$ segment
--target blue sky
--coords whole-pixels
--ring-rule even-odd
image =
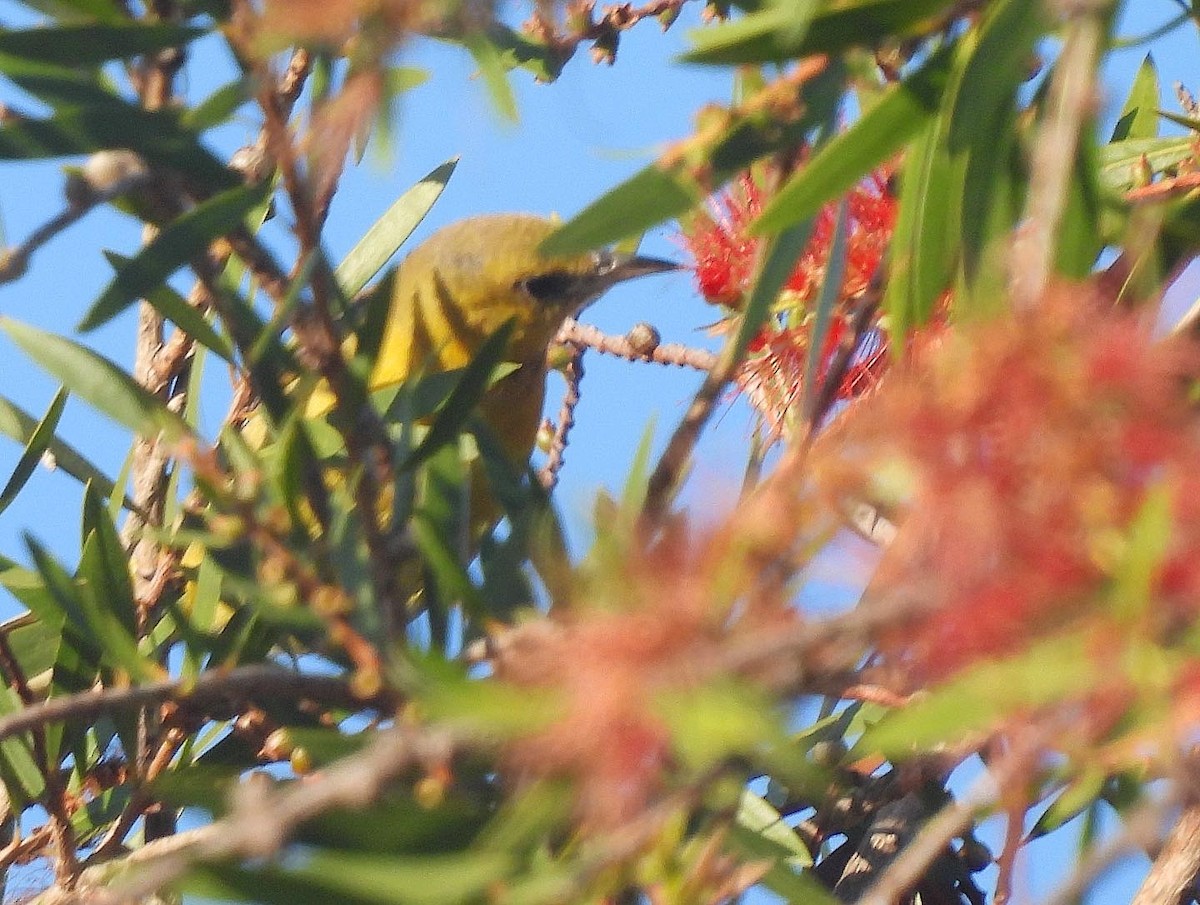
[[[688,5],[676,26],[664,36],[653,23],[644,23],[623,38],[615,67],[594,66],[582,52],[554,85],[536,85],[524,72],[512,75],[521,117],[517,125],[504,124],[491,110],[470,58],[460,50],[430,41],[416,42],[401,53],[403,63],[428,68],[432,78],[402,99],[390,158],[368,153],[363,165],[346,173],[329,221],[326,244],[338,259],[398,195],[424,174],[453,155],[462,158],[447,190],[413,240],[455,219],[483,212],[517,210],[570,215],[651,160],[664,143],[688,134],[694,113],[704,104],[728,101],[731,80],[728,70],[681,66],[671,61],[684,47],[686,31],[698,25],[699,3]],[[653,422],[661,446],[700,381],[694,373],[588,355],[582,402],[557,497],[578,539],[585,537],[590,502],[597,487],[619,488],[646,426]],[[115,213],[95,212],[36,256],[24,280],[0,287],[0,314],[62,332],[78,321],[111,276],[101,250],[132,254],[141,241],[138,224]],[[717,316],[693,291],[688,273],[659,276],[618,287],[587,313],[585,320],[620,334],[640,319],[655,323],[666,340],[713,346],[702,328]],[[22,532],[31,530],[69,563],[77,556],[80,487],[64,475],[39,470],[17,502],[0,516],[0,554],[25,560]],[[695,509],[716,509],[737,491],[751,422],[743,406],[726,409],[701,445],[688,497]],[[61,207],[62,162],[4,165],[0,184],[0,217],[6,242],[18,241]],[[73,400],[59,431],[115,476],[128,450],[126,434]],[[0,336],[0,392],[37,416],[44,410],[57,387]],[[1172,82],[1195,77],[1196,33],[1182,29],[1152,46],[1162,79],[1164,109],[1176,110]],[[843,551],[818,565],[807,597],[823,607],[852,599],[863,575],[846,573],[847,552],[863,552],[848,540]],[[1018,894],[1035,899],[1047,892],[1071,855],[1061,841],[1032,847],[1019,875]],[[183,79],[189,99],[199,99],[230,77],[230,65],[217,40],[201,41]],[[131,360],[134,319],[130,313],[86,338],[89,343],[120,362]],[[1175,15],[1180,7],[1170,0],[1133,0],[1121,33],[1143,34]],[[255,137],[258,122],[248,115],[212,134],[212,147],[226,155]],[[1128,85],[1146,49],[1116,52],[1105,68],[1105,86]],[[214,366],[203,406],[203,425],[211,431],[225,414],[220,374]],[[1097,902],[1127,900],[1140,868],[1137,864],[1107,879]],[[642,247],[650,254],[682,258],[670,225],[650,234]],[[16,445],[0,437],[0,482],[6,479],[21,452]],[[1123,102],[1123,89],[1109,87],[1101,100],[1110,123]],[[16,4],[0,0],[0,24],[27,23]],[[553,376],[547,401],[556,410],[562,385]],[[0,598],[0,619],[18,611],[14,601]],[[514,18],[523,15],[524,5],[509,4]],[[14,99],[9,89],[0,87],[0,100]]]

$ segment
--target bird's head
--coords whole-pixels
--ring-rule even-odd
[[[560,224],[555,220],[526,214],[503,214],[472,217],[441,229],[415,250],[401,267],[401,280],[411,273],[433,282],[449,318],[460,317],[466,330],[480,336],[490,335],[512,317],[516,322],[510,350],[515,361],[531,361],[540,358],[565,319],[575,315],[615,284],[639,276],[678,269],[678,265],[665,260],[605,250],[555,257],[541,255],[538,247]]]

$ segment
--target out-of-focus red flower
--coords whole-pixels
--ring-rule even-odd
[[[737,382],[773,432],[783,434],[801,394],[812,330],[811,309],[825,281],[838,207],[832,203],[821,210],[816,219],[812,237],[801,255],[771,316],[751,343]],[[763,209],[764,191],[750,175],[744,175],[711,203],[710,208],[689,226],[682,239],[694,260],[698,288],[708,301],[736,310],[742,307],[764,239],[749,234],[748,227]],[[847,197],[847,246],[839,302],[822,345],[817,372],[818,380],[824,380],[831,358],[841,340],[850,303],[866,289],[885,254],[896,221],[896,200],[889,187],[890,171],[882,168],[854,188]],[[837,400],[851,399],[873,386],[887,363],[883,333],[873,333],[835,392]]]
[[[1120,639],[1137,633],[1159,640],[1200,614],[1200,427],[1184,396],[1185,376],[1195,371],[1196,348],[1154,340],[1150,323],[1114,308],[1085,287],[1052,291],[1038,311],[946,335],[937,346],[921,350],[874,395],[871,406],[855,409],[819,442],[817,460],[827,483],[843,497],[868,499],[880,473],[908,476],[911,494],[900,531],[875,577],[876,587],[902,589],[931,608],[885,639],[884,650],[908,668],[917,684],[942,677],[986,657],[1003,656],[1084,620]],[[1171,523],[1148,583],[1150,601],[1133,615],[1112,603],[1144,508],[1165,496]]]
[[[781,598],[765,603],[743,596],[736,612],[731,612],[727,584],[737,556],[750,557],[748,546],[731,555],[729,533],[714,533],[697,541],[675,530],[652,548],[619,558],[591,591],[590,598],[573,603],[570,615],[534,622],[506,633],[496,661],[496,678],[517,687],[557,696],[562,714],[544,729],[510,744],[505,761],[508,774],[517,781],[529,778],[567,778],[576,788],[576,817],[592,828],[614,829],[630,822],[668,787],[676,747],[662,709],[673,696],[701,690],[711,680],[757,679],[727,666],[729,652],[763,641],[799,617]],[[754,547],[741,531],[740,543]]]

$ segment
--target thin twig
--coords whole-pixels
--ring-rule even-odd
[[[0,285],[18,279],[26,272],[30,260],[34,253],[59,234],[80,220],[95,208],[148,185],[153,181],[153,177],[148,171],[126,177],[91,195],[80,203],[70,205],[35,230],[20,244],[4,249],[0,254]]]
[[[548,491],[553,491],[558,482],[558,478],[565,461],[565,455],[569,434],[575,423],[575,410],[580,400],[580,388],[584,373],[583,362],[584,350],[582,346],[571,343],[569,347],[571,351],[570,357],[563,368],[563,375],[566,382],[566,387],[558,415],[558,423],[554,430],[546,463],[539,472],[538,477],[543,487]]]
[[[706,350],[675,343],[658,344],[650,351],[638,348],[627,336],[623,337],[607,334],[593,326],[580,323],[572,319],[568,319],[558,333],[557,342],[578,344],[605,354],[619,357],[636,362],[646,362],[690,368],[706,372],[711,370],[717,361],[717,355]]]
[[[989,767],[988,773],[973,785],[961,799],[948,804],[922,827],[914,840],[899,853],[862,897],[857,900],[857,905],[893,905],[918,883],[937,858],[943,854],[951,841],[969,828],[977,815],[992,805],[1001,791],[1027,773],[1033,760],[1059,727],[1046,726],[1034,732],[1000,762]]]

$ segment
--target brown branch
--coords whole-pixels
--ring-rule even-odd
[[[339,677],[298,673],[276,666],[256,665],[236,668],[227,672],[209,670],[193,680],[165,680],[124,688],[106,688],[51,698],[0,719],[0,740],[53,723],[91,718],[109,712],[147,706],[173,700],[184,706],[202,709],[206,706],[249,698],[302,697],[326,704],[351,706],[359,708],[383,707],[389,710],[392,703],[386,697],[362,699],[353,692],[350,682]]]
[[[690,368],[706,372],[711,370],[717,361],[717,355],[706,350],[675,343],[655,344],[650,348],[636,343],[628,336],[620,337],[607,334],[593,326],[579,323],[573,319],[568,319],[560,330],[556,340],[561,343],[571,343],[593,349],[601,353],[637,362],[646,362]]]
[[[558,423],[553,432],[547,462],[539,472],[538,477],[543,487],[548,491],[553,491],[557,484],[560,471],[564,463],[569,434],[575,423],[574,412],[580,400],[580,388],[584,373],[583,363],[584,347],[570,342],[570,357],[563,369],[563,375],[566,382],[566,387],[558,415]]]

